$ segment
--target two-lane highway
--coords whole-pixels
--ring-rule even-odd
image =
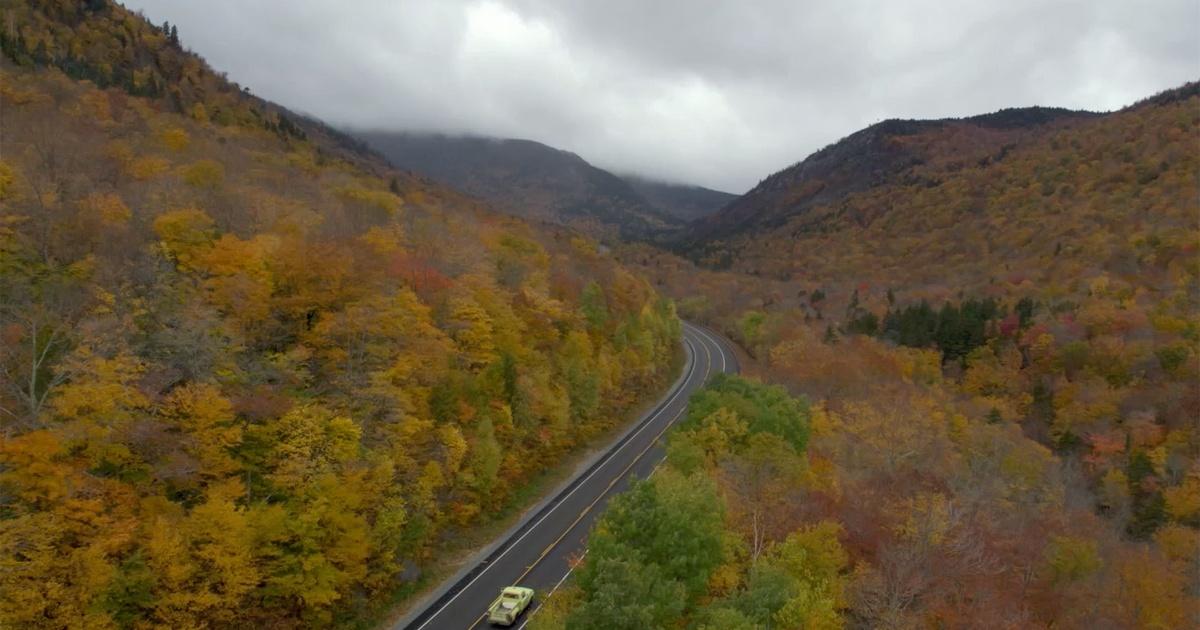
[[[609,498],[627,488],[632,478],[647,478],[663,458],[661,439],[672,425],[685,413],[689,396],[717,372],[737,372],[737,359],[726,342],[710,331],[685,323],[683,333],[686,358],[683,375],[657,405],[615,441],[603,454],[512,530],[483,558],[453,578],[394,628],[414,630],[448,630],[469,629],[485,624],[485,610],[503,586],[518,585],[534,588],[537,593],[534,605],[521,619],[521,628],[535,612],[537,605],[564,581],[571,571],[571,560],[586,553],[586,538],[596,517],[602,512]]]

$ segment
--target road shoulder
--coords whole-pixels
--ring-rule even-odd
[[[406,628],[428,608],[435,605],[444,598],[459,584],[470,576],[482,562],[494,554],[523,530],[558,498],[584,477],[610,452],[624,442],[640,427],[656,415],[686,381],[691,367],[696,358],[683,342],[685,355],[676,378],[652,405],[605,443],[596,448],[577,464],[573,472],[541,497],[536,503],[525,509],[515,523],[502,533],[494,537],[492,541],[463,561],[459,570],[418,599],[412,600],[402,615],[397,618],[395,613],[380,627],[398,630]]]

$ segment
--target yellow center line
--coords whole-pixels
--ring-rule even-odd
[[[562,533],[557,539],[544,549],[538,557],[518,578],[514,583],[518,585],[532,570],[536,568],[555,546],[557,546],[612,488],[617,482],[621,480],[630,469],[640,461],[642,457],[650,448],[654,446],[682,413],[682,408],[641,452],[616,476],[611,480],[604,491],[597,496]],[[467,629],[472,630],[488,616],[485,612],[481,617]]]
[[[706,357],[706,364],[704,380],[706,383],[711,372],[712,364],[712,356],[706,343],[702,342],[700,344],[704,349]],[[706,339],[707,335],[701,329],[697,329]]]
[[[620,473],[612,478],[604,491],[597,496],[564,531],[557,539],[545,548],[534,562],[521,575],[517,581],[517,585],[548,555],[550,551],[562,541],[574,528],[617,483],[622,480],[632,467],[641,461],[646,452],[652,448],[671,427],[684,411],[686,405],[673,416],[659,433],[635,457]],[[705,380],[711,371],[712,359],[706,344],[700,343],[704,348],[706,357]]]
[[[682,413],[681,409],[655,437],[618,475],[611,479],[604,491],[597,496],[577,517],[564,531],[558,538],[545,548],[534,562],[519,577],[517,581],[518,584],[547,556],[549,552],[563,540],[574,528],[617,483],[622,480],[628,471],[641,460],[642,456],[652,448]]]
[[[527,567],[514,583],[518,585],[540,564],[553,548],[559,544],[608,493],[641,459],[661,438],[673,425],[686,408],[686,403],[668,422],[664,427],[633,459],[620,473],[611,479],[604,491],[599,494],[577,517],[563,532],[560,536],[542,551],[532,564]],[[711,371],[712,363],[712,357],[707,345],[702,342],[700,345],[705,348],[706,364],[704,374],[705,381]],[[488,617],[485,611],[467,630],[472,630]]]

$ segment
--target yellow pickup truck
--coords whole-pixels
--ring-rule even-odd
[[[504,587],[501,593],[488,608],[488,622],[495,625],[511,626],[519,616],[531,603],[535,592],[530,588],[515,586]]]

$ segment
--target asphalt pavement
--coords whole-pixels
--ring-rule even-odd
[[[644,479],[652,474],[664,457],[662,441],[668,428],[684,415],[690,394],[702,386],[714,373],[738,371],[737,359],[728,342],[710,330],[684,322],[683,341],[686,357],[682,375],[660,401],[609,446],[512,527],[393,626],[394,630],[456,630],[488,627],[485,610],[504,586],[517,585],[536,589],[535,601],[513,627],[523,628],[536,613],[537,607],[569,578],[573,561],[585,556],[587,534],[610,497],[626,489],[634,478]]]

